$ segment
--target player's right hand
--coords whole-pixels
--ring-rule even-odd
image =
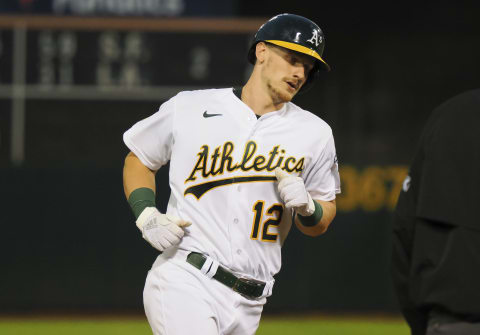
[[[136,222],[137,227],[141,230],[143,238],[153,246],[153,247],[162,252],[166,249],[174,245],[178,244],[184,235],[184,229],[192,224],[175,216],[160,213],[156,207],[146,207],[138,218]]]

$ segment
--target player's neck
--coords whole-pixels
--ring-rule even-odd
[[[266,91],[261,88],[259,83],[254,81],[251,77],[250,79],[243,88],[242,91],[241,99],[246,105],[250,107],[255,114],[259,115],[263,115],[267,113],[279,110],[284,106],[285,102],[276,104],[273,102],[271,97]]]

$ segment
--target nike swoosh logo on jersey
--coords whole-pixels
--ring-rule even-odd
[[[224,115],[222,114],[208,114],[206,110],[203,114],[203,117],[206,118],[211,117]]]
[[[255,182],[274,182],[278,179],[274,176],[246,176],[244,177],[236,177],[217,180],[207,182],[195,185],[190,187],[185,190],[184,195],[191,194],[199,200],[205,193],[214,188],[233,184]]]

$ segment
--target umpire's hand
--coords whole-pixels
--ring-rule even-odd
[[[156,207],[146,207],[138,218],[136,222],[137,227],[141,230],[143,238],[153,246],[153,247],[162,252],[168,248],[179,243],[184,234],[184,229],[192,224],[175,216],[160,213]]]

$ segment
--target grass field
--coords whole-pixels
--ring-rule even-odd
[[[264,317],[256,335],[281,335],[285,334],[308,335],[409,335],[408,327],[402,320],[393,318],[359,317],[312,317],[304,318],[282,317]],[[45,318],[0,318],[0,335],[133,335],[152,335],[146,319],[127,317],[123,319],[117,318],[94,318],[90,319],[81,317],[55,319],[51,317]]]

